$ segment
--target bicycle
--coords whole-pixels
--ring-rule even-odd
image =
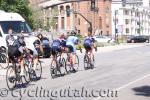
[[[78,55],[75,54],[75,61],[76,61],[74,65],[73,63],[72,59],[73,60],[71,56],[69,55],[72,53],[67,53],[67,57],[66,61],[65,66],[66,73],[75,72],[77,72],[79,67],[79,59]]]
[[[30,56],[29,58],[26,57],[25,61],[25,65],[28,66],[28,70],[27,70],[29,74],[29,80],[32,81],[36,80],[40,80],[42,75],[42,65],[40,60],[38,60],[38,63],[35,69],[33,69],[34,65],[33,61],[33,57]]]
[[[57,75],[63,76],[61,69],[62,68],[66,67],[65,66],[65,58],[60,55],[62,54],[58,54],[58,51],[53,59],[52,58],[51,64],[50,71],[52,79],[53,79],[57,76],[59,76]],[[59,75],[58,73],[59,71]]]
[[[12,65],[8,67],[6,74],[6,81],[8,89],[12,90],[18,87],[20,87],[20,85],[24,87],[25,85],[25,84],[29,83],[30,80],[29,79],[28,67],[25,65],[24,66],[24,70],[25,76],[22,76],[20,75],[21,71],[21,67],[18,63],[18,59],[16,58],[15,57],[15,61],[13,61]],[[24,77],[24,82],[23,80]]]
[[[94,55],[92,60],[91,56],[90,58],[91,54],[90,52],[86,52],[84,56],[84,69],[86,70],[90,68],[91,69],[95,68],[94,67],[95,62]]]

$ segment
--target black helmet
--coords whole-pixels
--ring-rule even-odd
[[[24,35],[23,34],[19,34],[21,35],[18,35],[19,40],[20,39],[24,39]]]
[[[71,33],[72,36],[75,36],[76,34],[75,30],[74,32],[73,30]]]

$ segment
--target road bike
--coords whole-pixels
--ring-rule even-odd
[[[31,82],[32,81],[40,80],[42,75],[42,65],[40,60],[38,60],[38,65],[37,63],[35,70],[34,68],[33,57],[29,56],[31,57],[26,57],[25,60],[25,65],[28,66],[28,70],[27,70],[29,74],[29,78]]]
[[[65,65],[65,69],[67,73],[73,72],[77,72],[79,67],[79,59],[78,55],[74,54],[75,56],[75,64],[73,64],[73,60],[71,56],[71,53],[67,53],[67,57]]]
[[[2,53],[0,53],[0,67],[4,69],[7,69],[9,65],[9,60],[6,54]]]
[[[18,59],[16,58],[15,57],[15,61],[13,61],[12,65],[9,66],[6,72],[6,79],[7,87],[11,90],[16,89],[14,88],[19,88],[21,86],[22,87],[26,86],[27,82],[28,84],[30,80],[29,79],[28,66],[27,67],[24,63],[24,74],[26,75],[22,76],[20,75],[21,71],[21,67],[18,63]]]
[[[91,57],[91,53],[90,52],[86,52],[84,56],[84,68],[85,70],[89,69],[93,69],[95,64],[95,60],[94,55],[92,59]]]
[[[4,47],[0,47],[0,67],[4,69],[8,68],[9,64],[9,60],[7,55],[7,51]]]
[[[61,56],[63,55],[57,52],[54,58],[52,59],[50,69],[51,76],[54,80],[54,78],[60,76],[62,76],[66,73],[62,73],[63,68],[65,68],[65,58]]]

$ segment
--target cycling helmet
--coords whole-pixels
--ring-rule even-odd
[[[72,31],[71,34],[72,36],[76,36],[76,32],[74,31]]]

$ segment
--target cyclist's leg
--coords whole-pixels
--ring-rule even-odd
[[[20,75],[23,76],[25,75],[24,70],[24,58],[23,57],[19,57],[20,61],[21,70]]]
[[[33,63],[34,67],[33,65],[33,70],[35,70],[39,62],[38,54],[39,53],[35,50],[32,51],[32,49],[30,54],[33,55]]]
[[[73,49],[71,50],[72,52],[71,51],[72,60],[73,66],[76,62],[76,50],[75,46],[71,48]]]
[[[52,49],[52,59],[56,59],[57,55],[57,51],[58,49],[57,48],[59,47],[53,46]]]
[[[20,75],[23,76],[25,75],[24,70],[24,57],[23,59],[24,50],[23,46],[18,47],[20,48],[16,48],[14,55],[14,56],[18,58],[20,67],[21,70]]]
[[[94,51],[93,53],[94,45],[95,44],[92,44],[89,51],[90,53],[90,58],[93,62],[94,56]]]

